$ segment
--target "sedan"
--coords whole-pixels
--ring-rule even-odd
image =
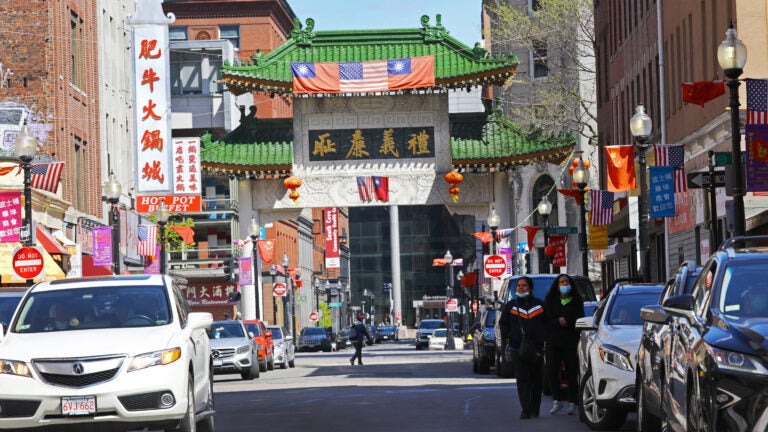
[[[429,341],[428,348],[431,350],[444,350],[447,342],[447,329],[436,329],[433,334]],[[456,350],[463,350],[464,346],[464,342],[461,337],[453,336],[454,340],[454,345]]]
[[[398,331],[398,327],[394,325],[385,325],[379,327],[380,340],[383,341],[395,341],[395,342],[399,340]]]

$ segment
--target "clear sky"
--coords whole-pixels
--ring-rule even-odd
[[[287,0],[297,17],[299,17],[304,25],[307,18],[313,18],[315,22],[315,31],[330,30],[382,29],[403,28],[421,28],[420,17],[427,14],[430,18],[429,25],[435,25],[436,21],[435,17],[438,13],[442,15],[442,25],[448,30],[450,35],[470,47],[481,40],[481,0]]]

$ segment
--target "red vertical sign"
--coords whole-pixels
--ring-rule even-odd
[[[324,211],[324,222],[325,244],[325,263],[326,269],[340,269],[340,255],[338,237],[338,212],[337,208],[326,208]]]
[[[553,257],[553,267],[563,267],[567,265],[566,258],[566,249],[567,235],[553,235],[549,237],[549,243],[555,247],[555,254]]]

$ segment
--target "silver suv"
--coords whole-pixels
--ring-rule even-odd
[[[213,323],[210,330],[211,346],[211,353],[214,374],[226,374],[239,373],[244,380],[251,380],[260,376],[257,348],[253,338],[253,334],[247,331],[242,321],[232,320],[218,321]]]
[[[426,319],[421,321],[416,333],[416,350],[420,350],[423,348],[428,348],[430,339],[432,336],[435,330],[447,328],[447,322],[440,319]]]
[[[290,367],[293,368],[295,365],[295,352],[296,350],[293,338],[290,334],[287,333],[284,327],[280,326],[267,326],[267,329],[271,331],[274,345],[274,358],[276,363],[283,369]]]

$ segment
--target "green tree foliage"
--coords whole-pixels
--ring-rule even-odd
[[[332,322],[332,318],[331,311],[327,303],[321,301],[319,308],[321,316],[319,321],[321,326],[325,328],[331,328],[333,323]]]
[[[183,251],[191,249],[196,245],[195,241],[190,244],[185,243],[181,236],[170,226],[180,226],[194,228],[195,224],[192,218],[184,218],[183,215],[178,214],[170,215],[168,222],[166,223],[164,231],[166,240],[166,246],[169,251]],[[150,214],[148,217],[152,222],[157,224],[157,219],[154,214]]]

